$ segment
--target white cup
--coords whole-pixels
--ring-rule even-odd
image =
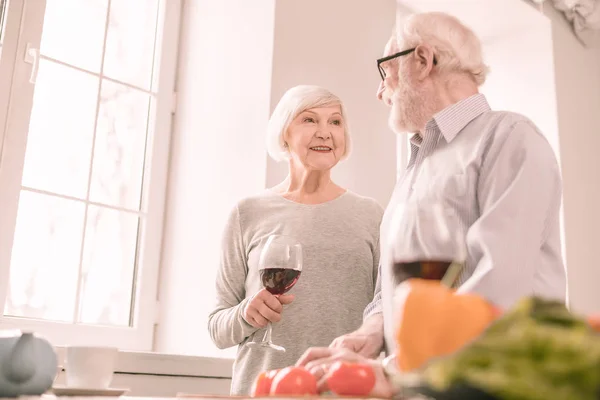
[[[102,347],[72,346],[74,347],[67,347],[66,358],[66,383],[68,387],[95,389],[104,389],[109,388],[112,380],[118,353],[118,348]]]

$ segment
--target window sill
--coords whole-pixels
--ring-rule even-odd
[[[120,351],[115,372],[125,374],[170,376],[174,376],[204,378],[212,378],[231,379],[232,371],[233,359],[217,358],[187,355],[166,354],[150,352]],[[66,347],[56,347],[59,363],[63,367],[65,363]]]

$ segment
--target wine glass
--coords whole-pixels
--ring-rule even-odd
[[[301,244],[291,237],[283,235],[271,235],[268,238],[261,252],[258,267],[262,284],[267,291],[276,296],[282,295],[290,290],[297,282],[301,274],[303,261],[302,248]],[[269,322],[262,342],[247,342],[246,346],[253,347],[265,347],[276,351],[285,352],[285,348],[273,343],[271,338],[272,332],[272,324]]]
[[[415,202],[399,204],[391,221],[388,249],[392,264],[394,282],[396,286],[409,278],[419,278],[429,280],[436,280],[449,287],[454,287],[466,261],[466,245],[464,231],[464,225],[460,220],[455,209],[441,201],[433,202]]]
[[[439,281],[444,286],[455,288],[466,261],[467,253],[466,249],[465,228],[455,209],[441,200],[424,202],[415,201],[399,204],[394,212],[389,227],[389,233],[386,249],[388,253],[388,262],[392,269],[392,279],[394,290],[394,297],[391,305],[396,321],[395,332],[399,327],[404,304],[411,287],[401,283],[412,278]],[[384,359],[383,366],[392,376],[397,375],[396,362],[396,352]],[[402,378],[403,384],[417,378],[409,374],[403,374]]]

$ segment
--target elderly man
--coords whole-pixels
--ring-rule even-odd
[[[536,295],[566,301],[566,275],[561,253],[559,213],[561,198],[561,178],[558,164],[552,149],[543,135],[529,119],[515,113],[491,110],[485,97],[477,90],[486,80],[487,68],[483,61],[480,42],[473,32],[454,17],[441,13],[424,13],[410,16],[385,46],[385,56],[377,62],[382,81],[377,92],[378,98],[391,107],[390,126],[396,133],[411,132],[411,157],[403,177],[398,181],[381,225],[381,243],[382,261],[375,298],[365,311],[364,325],[356,331],[336,339],[329,348],[310,349],[297,363],[308,366],[318,376],[327,365],[338,359],[376,358],[382,350],[394,353],[392,297],[395,286],[390,260],[386,258],[391,216],[397,205],[418,199],[421,205],[434,198],[449,199],[466,230],[467,260],[459,282],[459,291],[477,292],[501,307],[509,307],[523,296]]]

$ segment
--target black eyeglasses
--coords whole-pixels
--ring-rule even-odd
[[[377,64],[379,71],[382,80],[385,80],[386,74],[386,73],[381,64],[388,61],[398,57],[404,56],[409,54],[416,50],[416,48],[412,48],[381,58],[377,60]],[[433,61],[433,65],[437,65],[437,61],[434,55]]]

